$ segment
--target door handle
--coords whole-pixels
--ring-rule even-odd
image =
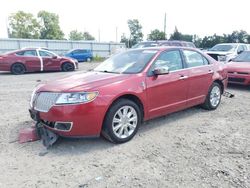
[[[188,78],[188,76],[181,75],[179,79],[180,80],[184,80]]]

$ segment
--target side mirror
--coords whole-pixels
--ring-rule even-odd
[[[57,56],[52,56],[52,59],[57,59]]]
[[[153,71],[154,75],[160,75],[169,74],[169,68],[165,66],[166,67],[159,67],[154,69]]]

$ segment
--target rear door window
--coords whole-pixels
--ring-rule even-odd
[[[42,57],[53,57],[54,55],[54,54],[44,51],[39,51],[39,55]]]
[[[193,67],[201,66],[206,65],[210,64],[209,63],[207,59],[199,53],[195,51],[187,50],[183,50],[183,55],[184,53],[185,60],[187,64],[188,68]]]

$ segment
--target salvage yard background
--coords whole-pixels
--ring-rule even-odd
[[[70,50],[75,49],[89,49],[93,52],[93,56],[106,57],[116,52],[116,50],[122,49],[125,48],[125,44],[121,43],[113,43],[115,42],[109,43],[105,42],[87,41],[79,41],[57,40],[50,40],[28,39],[0,39],[0,54],[6,52],[23,48],[28,47],[42,47],[52,51],[58,54],[63,54]]]
[[[17,76],[8,73],[0,72],[0,164],[1,168],[0,179],[0,187],[99,187],[226,187],[236,187],[245,188],[250,187],[250,87],[230,86],[227,90],[235,94],[235,98],[231,99],[223,97],[222,102],[218,109],[214,111],[207,111],[198,107],[192,108],[144,123],[140,128],[137,135],[130,142],[119,145],[115,145],[101,138],[91,139],[61,139],[46,153],[41,152],[45,150],[40,141],[22,144],[16,142],[19,129],[33,125],[28,113],[29,100],[32,90],[39,82],[72,74],[79,74],[96,66],[98,63],[81,63],[79,71],[68,73],[57,72],[51,73],[36,73]]]

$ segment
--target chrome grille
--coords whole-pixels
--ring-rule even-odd
[[[34,109],[38,111],[44,112],[48,112],[50,109],[55,103],[57,99],[60,94],[59,93],[45,92],[41,92],[40,94],[39,92],[35,98],[34,105]]]

